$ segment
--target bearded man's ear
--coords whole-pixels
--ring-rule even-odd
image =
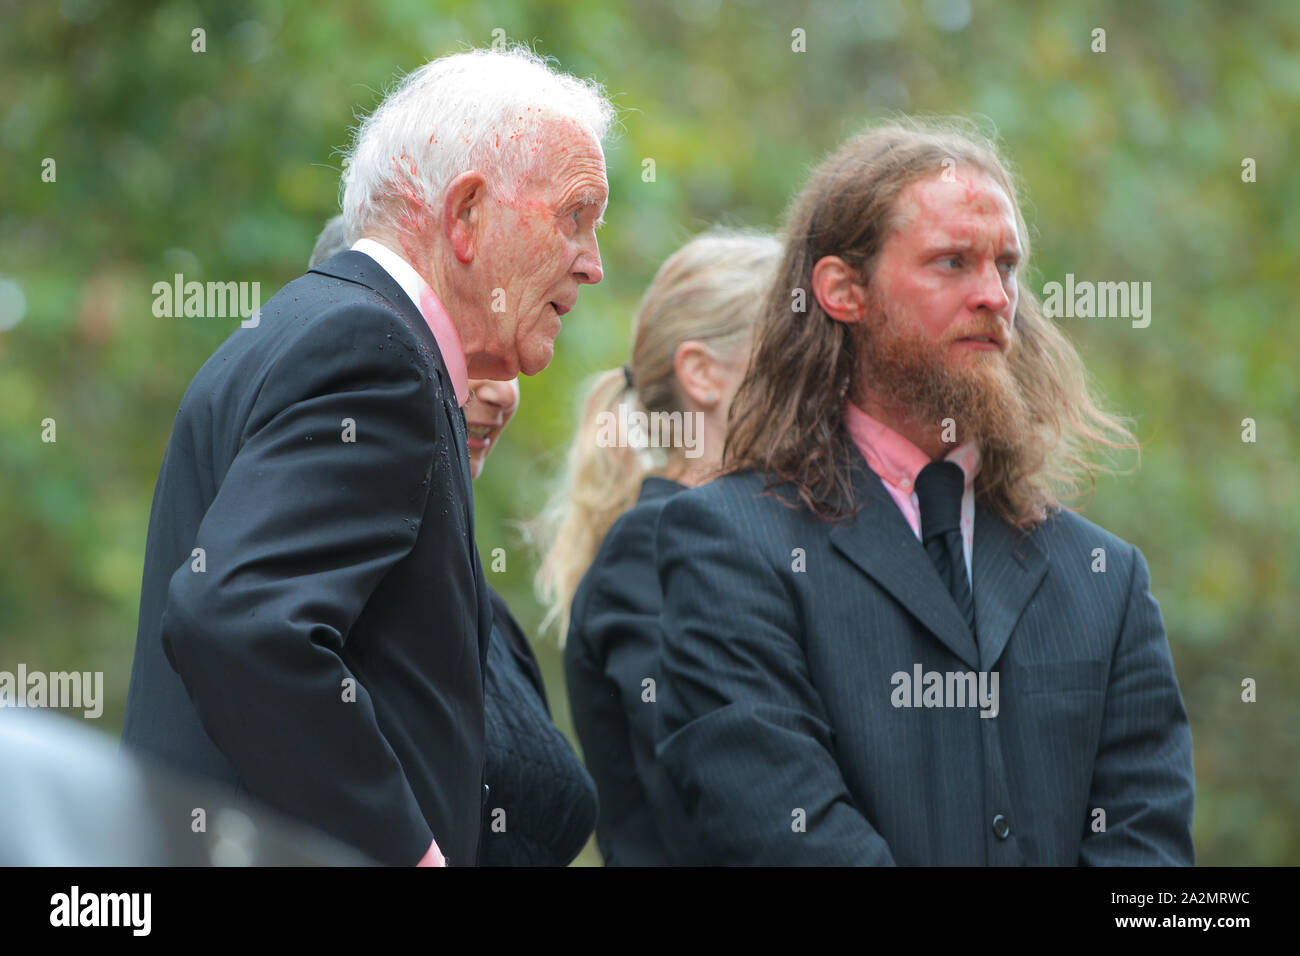
[[[840,257],[831,255],[821,258],[814,266],[811,279],[812,291],[822,309],[834,320],[849,323],[861,322],[865,314],[866,287],[860,280],[858,272]]]

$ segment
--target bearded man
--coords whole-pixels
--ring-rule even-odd
[[[690,817],[691,836],[706,861],[719,864],[1139,865],[1192,863],[1193,768],[1190,729],[1141,552],[1060,504],[1072,490],[1092,479],[1089,450],[1137,447],[1128,428],[1092,398],[1080,358],[1020,283],[1030,246],[1011,177],[992,144],[957,127],[902,124],[871,129],[851,140],[817,168],[790,209],[782,270],[769,295],[749,370],[733,403],[722,478],[673,498],[664,508],[656,538],[664,600],[657,754]]]

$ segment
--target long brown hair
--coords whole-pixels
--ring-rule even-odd
[[[870,128],[849,140],[816,168],[787,211],[785,249],[779,271],[763,309],[748,370],[731,405],[722,474],[754,469],[765,475],[768,490],[787,483],[801,505],[823,521],[840,521],[862,506],[854,498],[850,468],[855,456],[843,423],[844,403],[857,374],[857,353],[851,327],[826,315],[812,291],[812,269],[823,256],[838,255],[868,283],[891,227],[896,199],[907,186],[957,165],[979,168],[1001,186],[1013,203],[1025,264],[1031,247],[1012,175],[992,142],[963,121],[924,122],[908,119]],[[1033,426],[1013,455],[986,448],[975,490],[983,504],[1017,527],[1028,530],[1079,486],[1095,484],[1094,471],[1114,472],[1108,465],[1089,463],[1084,456],[1094,448],[1138,449],[1126,422],[1104,410],[1092,394],[1086,371],[1075,349],[1044,314],[1034,294],[1022,284],[1014,324],[1018,353],[1013,372]]]
[[[577,587],[614,520],[635,503],[645,476],[663,473],[679,449],[607,447],[597,440],[602,415],[617,416],[620,403],[645,413],[680,413],[683,407],[674,364],[677,347],[685,341],[699,341],[727,357],[743,358],[750,344],[759,308],[774,274],[782,246],[772,235],[717,228],[692,239],[664,262],[645,291],[636,315],[633,350],[626,374],[622,367],[600,373],[589,387],[563,475],[545,512],[525,530],[543,557],[534,582],[539,599],[549,608],[542,629],[558,621],[561,644],[568,632],[570,606]]]

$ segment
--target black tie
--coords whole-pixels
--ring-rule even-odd
[[[965,482],[963,470],[952,462],[931,462],[916,477],[915,488],[919,505],[923,544],[974,637],[976,633],[973,599],[966,573],[960,525],[961,505]]]

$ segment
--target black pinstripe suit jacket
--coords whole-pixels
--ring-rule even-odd
[[[1135,865],[1192,864],[1193,765],[1190,729],[1145,561],[1137,549],[1071,512],[1058,512],[1027,537],[977,506],[972,563],[978,643],[890,495],[855,450],[855,495],[866,504],[856,518],[831,527],[761,494],[763,481],[753,473],[729,476],[671,498],[657,529],[658,566],[664,593],[658,756],[689,815],[696,850],[716,864]],[[944,674],[998,672],[999,702],[995,718],[969,706],[901,706],[898,674],[914,672]]]

